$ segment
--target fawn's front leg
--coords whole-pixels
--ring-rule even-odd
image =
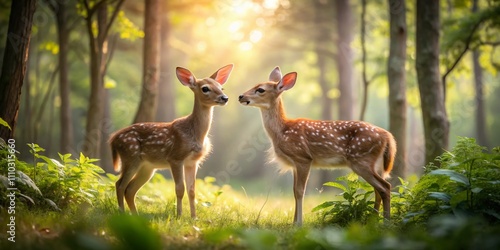
[[[305,192],[310,170],[310,163],[295,163],[294,173],[294,188],[293,186],[295,201],[295,205],[294,224],[301,226],[303,221],[302,217],[303,213],[302,207],[303,205],[303,199]]]
[[[184,166],[185,176],[186,187],[187,189],[190,207],[191,216],[193,219],[196,218],[195,197],[195,184],[196,176],[198,168],[198,162],[194,161],[189,161],[191,162],[185,162]]]

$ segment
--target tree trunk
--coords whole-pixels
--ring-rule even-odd
[[[173,121],[176,117],[175,94],[175,88],[172,81],[173,70],[170,63],[171,58],[170,57],[171,48],[169,44],[170,31],[171,27],[168,15],[167,1],[163,1],[162,8],[164,13],[161,18],[161,36],[160,47],[161,45],[160,54],[160,71],[158,87],[159,92],[158,104],[156,118],[157,121]]]
[[[96,3],[91,8],[87,0],[83,0],[82,3],[86,10],[88,16],[90,12],[92,14],[85,18],[87,31],[89,36],[90,50],[90,62],[91,90],[87,114],[86,129],[82,149],[83,153],[87,156],[93,158],[100,158],[104,108],[104,77],[106,73],[108,61],[108,56],[107,39],[110,28],[116,18],[124,0],[117,0],[115,5],[111,17],[108,22],[108,5],[106,0],[103,0]],[[97,13],[97,37],[94,36],[93,27],[94,23],[92,15]]]
[[[368,90],[369,82],[367,78],[367,74],[366,70],[367,64],[366,41],[366,14],[367,0],[362,0],[361,22],[360,27],[361,25],[361,32],[360,36],[362,52],[362,71],[363,91],[361,109],[360,113],[360,117],[359,119],[363,121],[365,116],[367,103],[368,101]]]
[[[10,130],[6,127],[0,125],[0,138],[6,140],[13,138],[20,102],[20,97],[26,70],[33,17],[36,7],[36,0],[27,0],[23,1],[12,1],[7,37],[0,78],[0,118],[4,119],[9,124],[12,129]]]
[[[108,145],[108,141],[107,138],[109,138],[112,131],[111,112],[110,97],[110,93],[109,89],[103,89],[103,116],[101,126],[101,136],[104,140],[101,140],[100,162],[100,166],[107,172],[114,172],[112,164],[111,153],[111,149]]]
[[[159,0],[145,0],[145,29],[144,48],[143,85],[141,99],[134,121],[134,123],[150,121],[154,121],[157,107],[157,99],[160,59],[159,55],[160,37],[159,35],[160,31],[159,12],[160,14],[160,4]]]
[[[351,47],[353,21],[351,8],[348,0],[335,0],[336,6],[337,28],[337,51],[336,56],[338,76],[338,88],[340,93],[339,102],[339,120],[352,120],[353,116],[352,75],[352,63],[353,61]]]
[[[425,159],[426,163],[433,162],[439,164],[433,160],[448,148],[449,132],[449,121],[446,113],[444,87],[441,81],[439,69],[439,46],[440,16],[439,1],[435,1],[417,0],[416,7],[416,67],[420,96],[424,128],[426,155]]]
[[[70,86],[68,80],[68,63],[67,59],[69,46],[69,39],[70,31],[67,26],[68,19],[67,16],[67,7],[65,2],[58,2],[57,8],[55,12],[57,20],[58,42],[59,46],[59,92],[61,100],[60,114],[61,138],[60,153],[73,153],[73,133],[70,98]]]
[[[87,20],[87,31],[89,36],[90,48],[90,76],[91,84],[89,102],[87,112],[86,133],[84,139],[84,144],[82,150],[85,155],[92,158],[100,158],[101,136],[101,130],[103,114],[103,102],[104,88],[103,83],[107,49],[104,47],[107,46],[106,37],[104,34],[104,30],[107,24],[107,4],[100,4],[97,10],[97,21],[98,33],[97,37],[94,37],[93,32],[93,23],[90,16]]]
[[[315,11],[315,20],[318,25],[315,31],[315,40],[314,45],[317,58],[317,65],[319,73],[318,80],[321,90],[321,105],[322,109],[321,116],[321,120],[332,120],[332,100],[328,95],[331,89],[331,87],[327,79],[326,74],[328,70],[327,66],[328,52],[328,43],[330,43],[330,31],[327,26],[321,24],[326,23],[330,23],[332,18],[330,13],[332,5],[327,2],[314,1]],[[315,186],[319,189],[323,188],[323,184],[333,180],[332,172],[327,170],[322,170],[316,172],[317,180],[311,180],[317,182]],[[311,171],[311,175],[314,176],[314,175]]]
[[[483,71],[479,63],[480,53],[478,49],[474,49],[472,53],[474,79],[475,87],[475,99],[476,107],[475,120],[475,124],[476,136],[478,144],[489,148],[489,143],[487,135],[486,116],[485,111],[483,89]],[[474,0],[472,6],[472,13],[477,12],[478,8],[478,0]]]
[[[406,73],[405,75],[407,28],[406,21],[406,11],[405,0],[389,0],[390,22],[390,47],[387,72],[388,76],[389,92],[389,114],[390,118],[389,125],[389,130],[394,136],[397,142],[397,152],[392,173],[393,178],[391,182],[394,186],[399,184],[398,177],[404,178],[406,174],[406,138],[407,118],[406,111],[407,107],[406,96]]]

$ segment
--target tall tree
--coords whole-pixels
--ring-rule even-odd
[[[479,62],[480,52],[477,48],[472,51],[473,72],[475,87],[475,101],[476,105],[475,120],[475,124],[476,136],[477,140],[480,145],[488,147],[489,145],[487,134],[486,118],[484,101],[483,86],[483,71]],[[476,13],[478,10],[478,0],[473,0],[471,12]]]
[[[448,147],[449,139],[449,123],[445,106],[445,88],[441,81],[439,69],[440,9],[439,1],[417,0],[416,5],[416,69],[419,88],[425,138],[425,160],[427,163],[432,162]]]
[[[54,1],[46,0],[50,8],[56,16],[56,21],[59,49],[58,57],[59,71],[59,93],[61,101],[60,110],[60,128],[61,126],[60,134],[61,138],[60,145],[60,153],[68,153],[73,151],[73,133],[70,98],[70,85],[68,79],[68,58],[70,29],[68,25],[68,9],[70,6],[68,1]]]
[[[86,128],[82,150],[85,155],[95,158],[99,157],[101,145],[101,134],[103,118],[103,112],[104,78],[107,69],[108,59],[107,39],[109,31],[124,1],[124,0],[113,1],[115,4],[110,18],[108,18],[108,0],[102,0],[90,5],[89,0],[79,0],[83,8],[87,32],[89,37],[90,59],[90,94],[87,112]],[[94,32],[95,24],[97,28]]]
[[[363,90],[362,103],[361,105],[360,120],[364,120],[368,98],[368,89],[370,82],[367,77],[367,64],[366,41],[366,14],[367,0],[362,0],[361,22],[360,27],[361,25],[361,32],[360,36],[362,53],[362,72]]]
[[[328,65],[328,59],[331,58],[331,52],[329,49],[329,45],[331,42],[331,23],[333,19],[331,12],[333,8],[333,1],[314,1],[315,25],[316,28],[314,34],[314,47],[317,60],[317,66],[319,73],[318,80],[321,90],[321,106],[322,110],[321,115],[321,120],[332,120],[332,100],[329,95],[329,93],[332,87],[327,79]],[[333,179],[331,171],[326,170],[322,170],[315,175],[318,176],[317,180],[312,179],[311,184],[321,188],[323,184]],[[310,174],[314,177],[314,172]]]
[[[160,27],[161,32],[160,51],[160,73],[158,87],[158,104],[156,118],[157,121],[171,121],[176,118],[175,95],[175,89],[172,80],[173,71],[170,62],[171,58],[170,57],[172,48],[169,43],[169,39],[171,32],[171,25],[168,14],[169,12],[168,5],[169,1],[162,1],[162,14],[160,18],[161,22]]]
[[[321,101],[322,113],[321,118],[324,120],[332,120],[332,100],[329,96],[329,92],[331,88],[327,79],[326,74],[328,70],[327,65],[327,59],[331,53],[328,49],[328,45],[331,41],[330,34],[329,25],[325,25],[325,22],[329,24],[331,20],[329,10],[331,10],[331,4],[328,4],[328,2],[318,1],[314,1],[315,13],[315,21],[317,29],[315,29],[315,41],[314,43],[317,60],[317,66],[319,71],[318,80],[319,84],[321,88]]]
[[[389,89],[389,114],[390,118],[389,125],[389,130],[394,136],[397,142],[397,152],[392,173],[393,177],[405,177],[406,167],[406,137],[407,119],[406,110],[407,106],[406,95],[406,75],[405,71],[406,57],[407,26],[406,23],[406,5],[405,0],[388,0],[389,5],[390,23],[390,46],[387,70]],[[397,178],[392,178],[393,185],[399,182]]]
[[[4,119],[10,126],[11,130],[4,126],[0,126],[0,138],[6,140],[13,137],[17,119],[20,103],[20,97],[26,70],[31,32],[33,21],[33,17],[36,7],[37,0],[30,0],[20,1],[12,0],[11,9],[5,49],[0,78],[0,118]]]
[[[144,58],[143,65],[143,83],[141,99],[134,121],[135,123],[155,120],[157,105],[157,100],[160,60],[159,52],[160,42],[160,0],[145,0],[145,21],[144,32],[145,30],[143,57]]]
[[[353,58],[350,44],[353,38],[352,32],[353,22],[353,17],[351,7],[348,0],[335,0],[336,5],[337,31],[337,48],[336,59],[338,75],[338,88],[340,93],[339,100],[339,120],[352,120],[353,118],[352,74],[353,70]]]

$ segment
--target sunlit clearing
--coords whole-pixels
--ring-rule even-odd
[[[207,44],[204,42],[198,42],[196,45],[197,51],[202,52],[204,52],[207,48]]]
[[[271,9],[273,10],[279,7],[280,1],[278,0],[264,0],[262,4],[263,7],[267,9]]]
[[[236,21],[234,22],[233,22],[229,25],[228,30],[231,32],[237,32],[241,28],[243,23],[240,21]]]
[[[254,6],[253,2],[249,1],[233,1],[233,3],[232,7],[234,12],[238,15],[243,15],[247,13],[245,12],[251,11]]]
[[[212,26],[216,24],[216,19],[213,17],[209,17],[205,20],[205,24],[208,26]]]
[[[256,43],[261,40],[263,35],[261,31],[257,30],[253,30],[250,34],[250,41],[254,43]]]
[[[244,51],[248,51],[252,49],[253,45],[252,43],[247,41],[248,42],[244,42],[240,43],[239,48],[240,46],[240,49]]]

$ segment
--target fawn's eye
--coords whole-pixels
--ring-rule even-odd
[[[205,86],[201,88],[202,92],[205,93],[209,92],[211,90],[207,87]]]
[[[264,93],[266,91],[262,88],[258,88],[257,90],[256,88],[256,92],[260,93]]]

